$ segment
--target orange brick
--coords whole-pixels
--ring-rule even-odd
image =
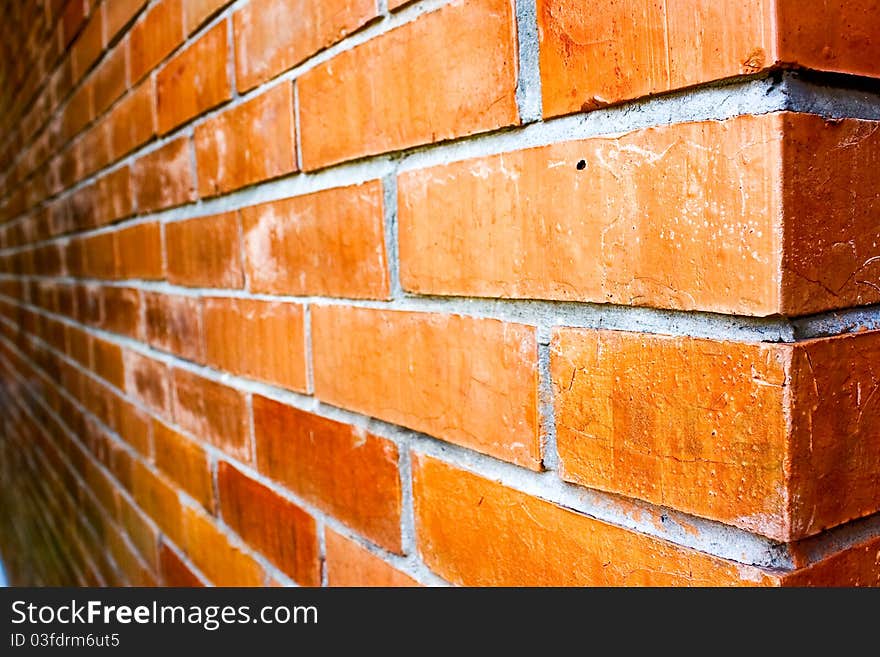
[[[175,354],[196,362],[203,362],[203,337],[202,304],[201,299],[194,297],[167,295],[161,293],[143,292],[144,314],[144,332],[146,341],[153,347]]]
[[[333,189],[245,208],[241,211],[247,272],[252,291],[279,294],[304,295],[312,294],[355,298],[387,298],[389,294],[388,270],[384,242],[382,185],[378,180],[359,185]]]
[[[217,586],[262,586],[265,574],[262,568],[255,560],[236,545],[232,544],[227,537],[207,515],[189,507],[184,507],[184,522],[186,537],[185,545],[187,554],[196,566]]]
[[[177,424],[200,439],[206,440],[233,457],[245,461],[250,461],[252,452],[248,428],[248,413],[244,395],[238,391],[184,370],[175,369],[173,373],[174,418]]]
[[[236,211],[222,214],[166,224],[165,229],[168,280],[173,284],[198,287],[241,288],[243,284],[241,256],[239,216]]]
[[[295,147],[292,84],[282,83],[255,98],[210,118],[195,128],[194,136],[200,196],[207,197],[224,193],[263,180],[277,177],[297,169]]]
[[[107,115],[105,119],[109,133],[110,151],[114,160],[127,154],[137,147],[147,142],[156,133],[154,99],[151,81],[147,80],[129,92]]]
[[[169,416],[171,406],[169,386],[169,375],[167,366],[162,363],[127,349],[123,354],[123,358],[125,370],[125,391],[164,418]]]
[[[103,49],[102,32],[102,15],[99,7],[90,16],[89,20],[70,50],[73,80],[76,81],[81,79],[85,73],[99,57]]]
[[[303,168],[311,170],[349,159],[477,133],[519,123],[515,99],[516,77],[516,37],[511,3],[506,0],[456,0],[449,5],[340,54],[304,74],[298,81]]]
[[[452,583],[470,586],[708,586],[773,585],[778,582],[774,576],[757,568],[731,562],[596,520],[531,496],[426,456],[418,455],[414,460],[413,484],[416,526],[419,551],[426,565]]]
[[[109,52],[96,69],[94,73],[94,107],[96,115],[102,115],[127,89],[126,70],[126,52],[124,47],[120,45]]]
[[[232,0],[188,0],[184,4],[183,8],[184,12],[184,23],[187,34],[191,34],[209,18],[228,4]]]
[[[96,181],[92,198],[95,208],[94,220],[96,225],[103,225],[129,216],[132,212],[132,201],[130,183],[130,168],[126,166],[119,168],[108,174],[104,175]]]
[[[292,67],[316,52],[336,42],[377,16],[377,6],[374,0],[327,0],[318,3],[307,0],[255,0],[234,13],[234,29],[237,84],[240,92],[246,91]]]
[[[326,550],[328,585],[334,587],[415,587],[420,585],[404,573],[398,570],[353,541],[327,528],[326,533]]]
[[[880,24],[873,0],[823,2],[791,0],[757,0],[667,4],[604,0],[586,7],[575,0],[538,0],[538,12],[541,70],[544,116],[550,116],[594,109],[611,103],[739,75],[755,73],[780,65],[870,76],[880,75],[880,42],[869,37]]]
[[[880,157],[880,122],[855,120],[829,121],[815,115],[783,114],[783,202],[784,208],[782,280],[783,313],[792,315],[809,314],[837,308],[880,302],[880,227],[876,220],[880,200],[873,191],[874,164]]]
[[[537,341],[534,327],[492,320],[447,315],[334,306],[312,307],[312,335],[316,397],[327,402],[395,423],[534,469],[540,468],[541,456],[537,401]]]
[[[136,459],[133,463],[133,484],[132,495],[139,507],[150,516],[160,529],[174,541],[180,543],[183,537],[182,514],[182,507],[176,490],[162,478]]]
[[[86,271],[91,278],[112,279],[116,276],[118,258],[116,254],[117,241],[114,233],[106,232],[88,236],[82,240],[86,266]]]
[[[162,0],[147,11],[142,19],[132,27],[128,38],[130,58],[129,68],[131,84],[133,85],[140,81],[148,72],[152,70],[184,40],[183,26],[182,0]]]
[[[414,1],[412,0],[387,0],[387,5],[390,10],[395,10]]]
[[[300,508],[244,474],[226,462],[220,461],[218,465],[217,476],[220,504],[224,521],[250,545],[262,553],[274,564],[298,583],[304,586],[320,586],[320,568],[315,520]]]
[[[538,0],[537,6],[543,112],[547,116],[590,110],[623,100],[684,87],[721,78],[757,72],[773,63],[775,54],[774,33],[774,9],[772,0],[747,0],[666,4],[633,0],[603,0],[587,5],[574,0]]]
[[[156,79],[156,91],[159,134],[163,134],[201,113],[231,98],[230,82],[227,73],[227,22],[221,22],[168,62],[158,73]]]
[[[118,278],[152,280],[164,278],[164,269],[162,255],[162,245],[161,228],[158,222],[150,222],[123,229],[113,234],[116,242],[116,255],[117,259],[116,272]]]
[[[188,137],[182,137],[168,143],[136,160],[132,166],[132,181],[133,191],[138,211],[147,212],[171,207],[191,202],[197,199],[191,161],[190,141]]]
[[[176,587],[202,587],[205,585],[197,574],[170,548],[166,544],[161,544],[159,555],[160,561],[160,574],[162,582],[165,586]]]
[[[401,488],[398,472],[398,450],[392,442],[369,433],[363,429],[320,417],[256,395],[253,399],[254,435],[258,469],[267,476],[280,482],[300,497],[338,519],[373,542],[395,552],[401,552]]]
[[[782,585],[800,587],[810,586],[829,587],[880,586],[880,539],[874,537],[829,556],[816,563],[788,574],[782,580]]]
[[[93,317],[90,321],[98,321],[99,328],[131,337],[137,337],[140,325],[140,297],[138,291],[132,288],[112,287],[104,287],[100,293],[102,309],[99,317]]]
[[[124,530],[130,541],[147,565],[155,569],[158,565],[158,556],[157,552],[159,540],[157,530],[147,521],[146,517],[140,509],[124,495],[118,496],[119,507],[118,520],[120,528]]]
[[[98,338],[94,338],[92,344],[93,368],[96,374],[104,380],[119,389],[124,389],[125,384],[124,371],[121,348],[115,344]]]
[[[155,464],[170,479],[211,512],[215,511],[212,480],[209,461],[205,450],[193,441],[188,439],[159,421],[153,419],[152,428]]]
[[[748,314],[769,314],[779,311],[780,247],[777,228],[781,214],[778,173],[782,136],[779,116],[740,117],[726,121],[679,124],[637,131],[617,137],[601,137],[475,159],[402,174],[398,182],[401,285],[417,293],[591,301]]]
[[[646,500],[738,526],[780,540],[795,540],[879,509],[871,492],[880,474],[879,438],[865,428],[876,414],[859,388],[872,389],[873,375],[856,353],[868,358],[880,349],[880,332],[790,344],[754,344],[583,329],[558,329],[553,336],[551,361],[561,477],[577,483]]]
[[[130,445],[144,456],[151,457],[152,453],[150,425],[147,414],[121,397],[117,399],[116,415],[117,419],[117,433]]]
[[[139,13],[148,0],[110,0],[103,5],[105,16],[107,35],[108,41],[112,41],[115,36]]]
[[[206,298],[204,309],[205,327],[206,361],[212,367],[302,392],[308,391],[303,307],[296,304],[225,298]],[[253,345],[261,345],[258,350]]]

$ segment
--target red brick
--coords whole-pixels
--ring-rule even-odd
[[[244,282],[242,272],[239,216],[236,211],[222,214],[166,224],[165,231],[168,281],[173,284],[198,287],[241,288]]]
[[[182,507],[176,490],[162,478],[135,459],[133,473],[133,486],[132,495],[139,507],[148,514],[164,533],[177,543],[182,543],[183,536],[182,513]]]
[[[777,581],[772,575],[757,568],[728,561],[599,521],[518,491],[431,458],[419,455],[414,459],[413,488],[419,552],[428,567],[454,584],[477,586],[708,586],[774,585]]]
[[[417,582],[404,573],[398,570],[353,541],[327,527],[326,532],[327,569],[328,585],[332,587],[413,587],[420,586]]]
[[[227,23],[222,21],[173,58],[158,72],[156,79],[156,90],[159,134],[163,134],[192,118],[231,98],[230,82],[227,73]]]
[[[184,23],[187,34],[191,34],[209,18],[230,3],[232,0],[187,0],[183,7],[184,11]]]
[[[333,189],[245,208],[241,211],[247,272],[252,291],[274,294],[338,296],[352,298],[389,298],[388,268],[384,242],[382,185],[378,180],[359,185]]]
[[[160,573],[162,582],[165,586],[176,587],[202,587],[205,585],[197,574],[170,548],[163,543],[160,548]]]
[[[392,442],[369,433],[363,429],[320,417],[256,395],[253,399],[254,437],[259,471],[284,485],[300,497],[341,521],[373,542],[394,552],[401,552],[400,518],[401,514],[401,486],[398,474],[398,450]]]
[[[298,81],[303,168],[311,170],[345,160],[477,133],[519,123],[515,99],[516,77],[516,37],[511,3],[507,0],[455,0],[451,4],[340,54],[304,74]]]
[[[143,292],[144,316],[144,337],[151,346],[197,362],[203,362],[203,342],[202,301],[196,297],[179,296],[150,292]]]
[[[401,278],[403,288],[417,293],[591,301],[761,315],[777,312],[780,306],[779,159],[782,137],[780,116],[740,117],[726,121],[680,124],[640,130],[617,137],[600,137],[464,161],[401,174],[398,187]]]
[[[191,202],[197,199],[191,161],[190,141],[188,137],[182,137],[168,143],[136,160],[132,166],[132,183],[134,196],[138,211],[143,213],[171,207]]]
[[[119,389],[124,389],[125,384],[123,360],[121,348],[115,344],[95,337],[92,344],[93,354],[93,369],[97,375],[110,384]]]
[[[80,80],[86,72],[99,57],[103,49],[102,30],[102,13],[99,6],[91,15],[85,27],[70,50],[73,80]]]
[[[150,425],[147,414],[121,397],[117,399],[116,413],[117,419],[117,432],[123,440],[144,456],[152,457],[151,436]]]
[[[221,511],[225,522],[250,545],[262,553],[274,564],[298,583],[305,586],[320,586],[320,569],[315,520],[300,508],[244,474],[226,462],[220,461],[218,465],[217,478]]]
[[[233,457],[245,461],[250,461],[252,452],[248,426],[248,412],[244,395],[238,391],[181,369],[175,369],[173,373],[174,418],[177,424],[198,438],[209,442]]]
[[[282,83],[253,99],[212,117],[195,128],[194,137],[200,196],[207,197],[223,193],[267,179],[277,177],[297,169],[294,128],[292,84]]]
[[[169,417],[171,405],[169,372],[167,366],[162,363],[127,349],[123,354],[125,370],[125,391],[146,406],[163,417]]]
[[[164,278],[164,269],[162,255],[162,245],[161,228],[158,222],[150,222],[128,227],[113,233],[116,244],[116,274],[118,278],[129,279],[157,280]]]
[[[186,537],[185,545],[187,554],[194,564],[217,586],[260,586],[264,583],[265,574],[261,566],[238,546],[231,543],[227,537],[207,515],[189,507],[184,507],[184,522]]]
[[[534,327],[492,320],[430,313],[405,312],[337,306],[316,306],[311,309],[315,394],[324,401],[414,429],[535,470],[540,467],[541,456],[537,401],[537,341]]]
[[[105,120],[109,129],[110,151],[114,160],[119,158],[145,143],[156,134],[156,124],[153,90],[151,82],[147,80],[129,92],[107,115]]]
[[[92,197],[95,208],[95,225],[103,225],[129,216],[132,212],[132,202],[130,182],[130,169],[127,165],[104,175],[96,181]]]
[[[138,291],[132,288],[112,287],[103,287],[100,292],[101,306],[100,316],[93,317],[94,321],[99,321],[99,328],[131,337],[138,337],[140,322],[140,297]]]
[[[767,343],[754,344],[585,329],[558,329],[553,338],[551,359],[561,477],[577,483],[641,499],[736,525],[781,541],[796,540],[880,509],[872,494],[880,475],[880,437],[869,429],[878,413],[869,396],[878,376],[871,364],[880,352],[880,331],[789,344]]]
[[[182,0],[162,0],[147,11],[142,19],[132,27],[128,39],[130,58],[129,70],[131,83],[136,85],[148,72],[152,70],[184,40],[183,27]]]
[[[377,6],[374,0],[325,0],[321,3],[307,0],[255,0],[234,13],[236,76],[239,91],[246,91],[290,68],[322,49],[345,37],[377,15]]]
[[[212,479],[208,456],[204,449],[194,442],[157,420],[153,420],[152,429],[155,462],[157,467],[178,486],[185,491],[210,512],[215,511]]]
[[[127,89],[126,68],[126,52],[124,46],[118,46],[109,52],[96,69],[94,73],[94,106],[96,115],[102,115]]]
[[[215,368],[302,392],[308,392],[308,385],[303,307],[299,305],[227,298],[206,298],[204,307],[205,327],[206,361]],[[261,349],[254,349],[252,345],[261,345]]]
[[[537,4],[542,96],[544,117],[589,110],[623,100],[684,87],[721,78],[754,73],[773,63],[774,57],[774,9],[772,0],[744,0],[670,4],[632,0],[603,0],[587,5],[574,0],[538,0]]]
[[[102,5],[105,15],[107,34],[108,41],[112,41],[115,36],[137,15],[146,4],[148,0],[110,0]]]

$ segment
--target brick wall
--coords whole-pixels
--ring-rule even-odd
[[[880,9],[874,0],[630,0],[20,0],[0,7],[0,62],[0,550],[13,582],[38,584],[399,585],[425,584],[880,585],[880,86]]]

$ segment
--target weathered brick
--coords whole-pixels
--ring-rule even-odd
[[[389,294],[388,267],[384,241],[382,185],[377,180],[359,185],[333,189],[245,208],[241,211],[247,274],[252,291],[276,294],[307,295],[311,294],[357,298],[387,298]]]
[[[168,280],[173,284],[198,287],[239,288],[243,287],[239,216],[237,212],[227,213],[166,224],[165,229]]]
[[[326,402],[386,420],[534,469],[540,468],[541,454],[537,404],[537,342],[534,327],[492,320],[430,313],[405,312],[338,306],[314,306],[311,311],[316,396]]]
[[[194,201],[197,197],[192,167],[190,141],[188,137],[181,137],[164,145],[149,153],[138,158],[132,166],[132,184],[134,197],[138,211],[143,213],[171,207]]]
[[[173,374],[173,390],[174,420],[178,425],[198,438],[209,442],[233,457],[245,461],[250,461],[252,450],[248,426],[248,412],[244,395],[238,391],[182,369],[174,369]]]
[[[398,453],[394,444],[363,429],[324,418],[256,395],[253,402],[255,448],[260,472],[286,486],[300,497],[335,517],[375,543],[395,552],[401,551],[400,519],[401,511],[401,487],[397,469]]]
[[[223,193],[263,180],[276,177],[297,170],[293,112],[293,96],[291,83],[282,83],[255,98],[214,116],[196,127],[194,137],[200,196],[207,197]]]
[[[159,134],[163,134],[192,118],[231,98],[231,87],[227,72],[227,22],[221,22],[172,58],[156,75],[156,90],[158,125]]]
[[[143,404],[163,417],[169,417],[171,405],[170,382],[168,367],[160,362],[130,350],[124,350],[123,355],[125,371],[125,391]]]
[[[226,298],[206,298],[204,308],[206,361],[210,366],[240,375],[308,393],[308,385],[303,307],[295,304]],[[254,345],[261,345],[260,349],[253,349]]]
[[[144,338],[151,346],[183,357],[196,362],[203,362],[203,333],[202,302],[199,298],[151,292],[143,292],[144,320]]]
[[[772,575],[756,568],[721,559],[603,522],[528,495],[429,457],[418,455],[414,460],[413,481],[416,528],[419,551],[427,566],[456,585],[480,586],[711,586],[772,585],[777,582]]]
[[[116,244],[116,278],[154,280],[164,278],[164,268],[162,254],[162,245],[161,228],[158,222],[150,222],[132,226],[118,231],[112,234]]]
[[[261,566],[250,556],[231,541],[206,514],[190,507],[184,507],[185,547],[187,554],[194,564],[217,586],[262,586],[265,574]]]
[[[413,587],[420,586],[417,582],[404,573],[398,570],[356,543],[327,527],[326,532],[326,552],[328,585],[332,587]]]
[[[162,472],[209,511],[214,512],[214,499],[212,479],[209,461],[205,450],[196,443],[159,421],[153,419],[152,430],[155,464]]]
[[[377,6],[374,0],[326,0],[320,3],[308,0],[254,0],[233,14],[236,64],[236,78],[239,91],[246,91],[303,61],[307,57],[341,39],[377,15]]]
[[[147,11],[142,19],[132,27],[128,37],[130,63],[129,68],[131,84],[136,84],[182,43],[184,38],[183,27],[182,0],[162,0]]]
[[[861,389],[871,390],[878,377],[870,364],[871,354],[880,350],[880,334],[874,332],[791,344],[722,342],[714,340],[583,329],[556,329],[553,338],[551,359],[561,476],[570,481],[634,497],[736,525],[779,540],[795,540],[879,509],[871,494],[880,476],[880,459],[875,455],[880,438],[867,428],[878,411]]]
[[[444,140],[516,124],[519,118],[515,99],[516,77],[516,34],[509,0],[456,0],[442,8],[347,51],[314,68],[297,80],[299,100],[303,168],[310,170],[345,160]]]
[[[188,0],[183,4],[184,18],[184,23],[187,34],[191,34],[209,18],[231,2],[231,0]]]
[[[244,474],[226,462],[220,461],[217,472],[220,507],[224,519],[244,540],[262,553],[274,564],[298,583],[305,586],[316,586],[320,584],[320,569],[315,520],[300,508]]]

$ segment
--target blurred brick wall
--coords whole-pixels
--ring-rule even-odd
[[[880,578],[880,240],[880,47],[880,7],[870,0],[614,0],[19,0],[0,7],[0,550],[14,584],[578,585],[879,584]]]

